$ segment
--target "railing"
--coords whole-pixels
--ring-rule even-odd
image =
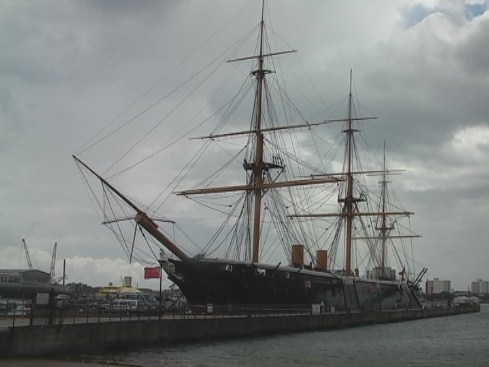
[[[50,325],[121,322],[148,320],[156,321],[163,320],[208,319],[227,318],[242,318],[275,317],[354,313],[361,312],[387,312],[404,310],[402,308],[388,307],[361,310],[346,310],[331,308],[322,308],[318,311],[309,305],[297,305],[293,307],[286,307],[278,305],[244,305],[231,307],[227,306],[213,306],[209,313],[209,305],[196,306],[179,310],[162,310],[154,309],[150,310],[118,309],[101,307],[100,305],[77,304],[62,308],[57,307],[51,308],[47,307],[21,308],[19,313],[14,309],[7,313],[0,313],[0,328]],[[453,307],[467,308],[467,305]]]
[[[170,320],[232,318],[271,317],[311,315],[311,307],[300,306],[289,308],[268,305],[264,306],[255,305],[251,306],[236,306],[232,308],[226,306],[220,307],[215,305],[210,313],[207,305],[177,310],[138,310],[121,308],[117,309],[83,304],[78,304],[63,308],[33,307],[28,313],[16,314],[12,312],[8,315],[0,315],[0,327],[16,327],[69,324],[96,323],[148,320]]]

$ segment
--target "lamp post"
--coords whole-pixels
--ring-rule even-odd
[[[159,320],[161,320],[162,302],[162,276],[163,262],[162,253],[160,253],[160,259],[158,259],[158,262],[160,266],[159,273],[159,310],[158,314],[159,316]]]

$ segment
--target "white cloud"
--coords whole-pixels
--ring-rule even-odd
[[[94,286],[105,286],[111,283],[115,285],[122,285],[124,277],[132,277],[132,286],[142,288],[148,288],[156,290],[159,288],[159,279],[144,279],[144,266],[158,266],[158,263],[142,265],[137,262],[129,263],[128,260],[116,257],[97,258],[89,257],[74,256],[74,257],[57,257],[55,265],[55,279],[61,279],[63,272],[63,259],[66,263],[66,283],[82,283]],[[19,242],[19,247],[9,246],[0,249],[0,268],[5,268],[28,269],[27,262],[24,251]],[[51,264],[52,252],[43,251],[28,244],[29,252],[33,268],[49,273]],[[164,273],[163,276],[163,286],[168,287],[170,283]],[[59,248],[58,246],[58,256],[60,255]]]
[[[462,129],[456,133],[450,144],[456,155],[464,156],[467,163],[470,162],[475,165],[479,166],[479,164],[484,162],[487,160],[489,153],[489,126],[483,125],[478,126],[474,126]]]

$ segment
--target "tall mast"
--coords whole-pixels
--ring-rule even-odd
[[[346,135],[345,165],[344,172],[340,174],[344,177],[344,181],[346,181],[346,188],[345,197],[338,197],[338,202],[342,204],[341,213],[328,213],[308,214],[290,215],[293,217],[307,217],[311,218],[318,217],[341,217],[345,219],[345,257],[344,270],[346,274],[352,274],[352,252],[353,230],[353,221],[355,217],[371,216],[379,214],[373,213],[358,212],[355,204],[366,200],[362,198],[355,198],[353,190],[354,184],[354,176],[362,174],[376,173],[373,171],[354,171],[354,153],[355,151],[354,134],[360,130],[354,129],[352,125],[354,121],[369,120],[377,119],[374,117],[354,117],[352,89],[352,70],[350,70],[348,108],[346,119],[325,120],[324,122],[347,122],[347,128],[343,131]],[[323,175],[317,175],[320,177]]]
[[[415,238],[421,236],[414,234],[391,236],[390,232],[394,229],[394,225],[389,225],[388,216],[409,216],[415,213],[404,211],[394,211],[390,210],[387,200],[387,175],[397,171],[387,171],[384,142],[384,154],[383,169],[380,171],[355,171],[354,163],[355,155],[355,138],[354,134],[360,130],[354,129],[352,125],[354,121],[373,120],[377,117],[354,117],[354,110],[352,88],[352,72],[350,69],[348,108],[346,119],[325,120],[324,122],[346,122],[347,126],[343,131],[346,135],[346,141],[343,173],[323,174],[317,175],[314,177],[332,177],[338,175],[338,178],[343,176],[346,183],[346,189],[343,193],[345,197],[339,197],[338,201],[341,205],[341,212],[333,213],[309,213],[289,215],[291,217],[314,218],[339,217],[345,220],[344,227],[345,231],[344,242],[345,251],[344,264],[344,273],[348,275],[352,275],[352,254],[353,240],[368,240],[370,239],[379,240],[379,236],[357,236],[353,237],[353,222],[355,218],[376,216],[379,220],[379,225],[375,228],[380,231],[381,249],[381,255],[380,259],[376,259],[376,263],[381,265],[382,276],[385,276],[385,270],[387,259],[387,240],[394,238]],[[354,177],[367,174],[370,175],[382,174],[381,189],[381,202],[377,212],[362,212],[358,210],[357,203],[367,200],[362,197],[354,197]]]
[[[252,262],[259,262],[260,242],[262,196],[270,188],[288,187],[294,185],[307,185],[337,182],[337,178],[330,177],[318,179],[312,178],[287,182],[277,182],[269,183],[264,181],[264,173],[273,168],[283,168],[283,166],[264,161],[264,134],[268,132],[285,129],[293,129],[301,127],[310,127],[312,124],[268,128],[263,126],[264,101],[265,87],[265,76],[272,72],[264,67],[264,58],[296,52],[295,50],[277,52],[265,53],[265,24],[264,20],[265,6],[265,0],[262,3],[261,20],[259,30],[259,50],[258,55],[250,56],[227,61],[230,62],[257,59],[257,69],[250,73],[256,78],[255,103],[255,109],[253,117],[253,127],[251,131],[245,131],[202,137],[213,139],[217,137],[246,134],[250,133],[254,135],[254,154],[253,161],[248,162],[245,160],[243,166],[246,171],[250,171],[250,179],[247,185],[234,186],[188,190],[176,192],[179,195],[193,195],[234,191],[246,191],[254,194],[253,207],[253,218],[250,222],[250,228],[252,239]]]
[[[259,258],[261,213],[262,186],[263,180],[263,152],[264,146],[263,137],[263,133],[261,132],[262,118],[263,87],[265,75],[265,71],[263,67],[264,62],[263,51],[264,25],[264,0],[262,3],[262,13],[260,27],[260,45],[258,61],[258,68],[255,72],[257,80],[256,100],[257,106],[255,120],[255,135],[256,139],[255,154],[255,161],[253,167],[253,179],[252,186],[254,183],[254,207],[253,226],[252,249],[252,262],[258,262]]]
[[[385,273],[386,245],[386,237],[387,232],[386,223],[386,217],[385,213],[386,209],[386,187],[387,183],[385,170],[386,170],[385,147],[385,142],[384,144],[384,153],[383,170],[384,170],[382,182],[382,190],[381,188],[382,194],[382,223],[381,227],[382,239],[382,252],[381,265],[382,273]]]
[[[381,185],[381,226],[375,229],[380,230],[381,234],[381,271],[383,276],[385,276],[386,257],[387,257],[386,250],[387,252],[386,244],[388,236],[387,232],[393,229],[393,226],[387,227],[386,199],[387,191],[387,185],[388,181],[386,179],[387,174],[385,150],[385,141],[384,144],[383,170]]]
[[[353,194],[353,137],[354,131],[352,127],[352,72],[350,69],[350,82],[348,108],[348,129],[344,131],[347,135],[347,170],[346,174],[347,184],[347,191],[345,200],[346,210],[346,232],[345,255],[345,270],[347,274],[351,274],[351,264],[352,242],[353,217],[353,203],[354,201]]]

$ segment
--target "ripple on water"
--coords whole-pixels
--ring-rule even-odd
[[[458,366],[469,361],[471,367],[487,367],[489,359],[489,340],[486,335],[489,328],[489,306],[483,305],[479,314],[474,314],[419,320],[401,323],[376,325],[332,331],[303,333],[246,339],[235,339],[209,342],[145,348],[132,351],[89,356],[97,361],[147,367],[209,367],[240,366],[245,367],[300,366],[334,366],[345,367],[350,366],[375,367],[387,365],[424,367],[425,366]]]

